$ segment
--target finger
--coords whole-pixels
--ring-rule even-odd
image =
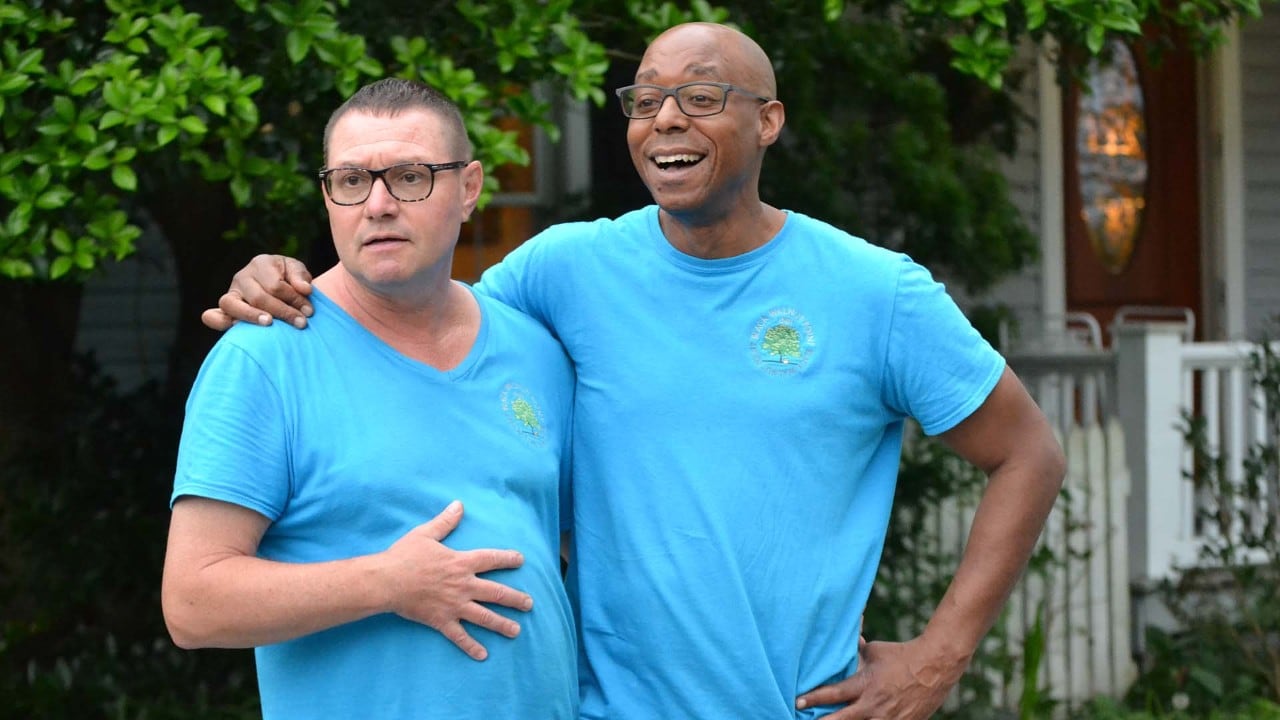
[[[303,295],[310,295],[312,275],[303,263],[295,258],[283,257],[284,277],[297,292]],[[311,312],[309,305],[304,308],[298,308],[310,316]]]
[[[463,514],[463,506],[459,501],[455,500],[448,504],[440,513],[427,522],[423,526],[429,537],[437,541],[441,541],[451,533],[458,525]]]
[[[264,285],[253,278],[242,281],[238,279],[233,283],[232,293],[239,292],[245,302],[260,312],[264,312],[287,322],[300,329],[306,326],[306,316],[299,310],[299,306],[309,306],[309,302],[281,277],[277,277]]]
[[[821,705],[844,704],[855,702],[862,694],[862,684],[856,676],[838,683],[821,686],[803,694],[797,700],[796,705],[797,709]]]
[[[513,550],[491,549],[465,551],[467,561],[477,574],[494,570],[519,568],[523,563],[524,559],[520,552]]]
[[[438,629],[445,638],[451,641],[472,659],[478,661],[484,661],[487,657],[487,650],[466,631],[459,621],[453,621]]]
[[[201,321],[206,327],[219,332],[225,331],[231,327],[234,323],[235,319],[218,308],[212,308],[204,311],[201,316]]]
[[[532,597],[525,593],[498,582],[483,579],[478,581],[474,597],[479,601],[503,606],[522,611],[528,611],[532,609],[533,603]]]
[[[238,293],[234,291],[228,291],[219,298],[219,310],[234,321],[239,320],[260,325],[269,325],[271,321],[271,316],[252,306]]]
[[[519,623],[479,604],[473,603],[461,613],[463,619],[475,625],[492,631],[509,638],[514,638],[519,634],[521,628]]]

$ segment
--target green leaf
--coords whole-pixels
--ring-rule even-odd
[[[95,265],[95,257],[91,252],[85,251],[79,251],[74,256],[74,262],[81,270],[92,270]]]
[[[50,270],[50,279],[57,279],[67,274],[73,266],[73,261],[70,256],[64,255],[55,259]]]
[[[45,210],[51,210],[63,207],[74,195],[69,189],[64,186],[58,185],[40,195],[35,202],[36,207]]]
[[[63,228],[56,228],[52,231],[50,239],[52,245],[60,254],[70,254],[73,250],[73,244],[68,233]]]
[[[196,116],[192,115],[188,115],[179,120],[178,124],[181,129],[193,135],[202,135],[207,134],[208,129],[203,120]]]
[[[226,115],[227,109],[227,105],[226,98],[221,95],[207,95],[202,98],[203,104],[213,113],[221,117]]]
[[[106,155],[95,150],[91,155],[86,156],[82,163],[85,168],[92,171],[102,170],[111,164]]]
[[[41,124],[36,127],[37,132],[45,136],[56,137],[66,134],[70,129],[69,125],[63,121],[59,120],[50,120]]]
[[[1097,55],[1102,49],[1105,39],[1106,28],[1100,24],[1089,27],[1086,37],[1086,44],[1089,51],[1092,55]]]
[[[112,181],[117,187],[130,192],[135,191],[137,187],[137,177],[132,168],[126,165],[115,165],[112,170]]]
[[[306,57],[311,45],[311,37],[296,29],[290,31],[286,36],[286,51],[289,58],[294,64],[298,64]]]
[[[35,83],[26,75],[15,73],[7,73],[0,76],[0,95],[5,95],[7,96],[20,94]]]
[[[157,144],[162,147],[168,144],[178,136],[180,131],[175,125],[166,125],[159,128],[157,132]]]
[[[116,110],[108,110],[103,115],[98,124],[99,130],[106,130],[118,125],[124,124],[127,119],[123,112]]]
[[[251,186],[247,179],[241,175],[237,175],[231,179],[229,186],[232,196],[237,206],[244,207],[249,204],[251,193]]]
[[[23,259],[11,258],[0,258],[0,274],[12,278],[30,278],[35,276],[34,268],[31,263]]]

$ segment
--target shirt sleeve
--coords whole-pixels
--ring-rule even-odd
[[[1003,373],[1006,361],[975,329],[940,283],[936,282],[925,267],[904,258],[895,292],[887,353],[884,394],[887,404],[917,421],[926,434],[935,435],[949,430],[973,413],[986,399]]]
[[[284,407],[278,389],[250,354],[224,337],[213,348],[203,364],[188,398],[180,443],[171,504],[184,495],[193,495],[236,504],[255,511],[274,521],[281,516],[290,495],[290,470]]]

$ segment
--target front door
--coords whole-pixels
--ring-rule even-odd
[[[1167,52],[1154,63],[1142,43],[1134,43],[1094,77],[1088,96],[1075,84],[1064,96],[1064,140],[1067,309],[1091,313],[1099,322],[1109,344],[1111,323],[1121,306],[1155,307],[1166,310],[1133,314],[1174,316],[1183,307],[1194,313],[1199,334],[1201,308],[1199,175],[1198,170],[1196,65],[1192,53],[1183,47]]]

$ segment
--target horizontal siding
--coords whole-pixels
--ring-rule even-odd
[[[1034,120],[1020,123],[1017,139],[1017,151],[1013,157],[1002,159],[1001,168],[1009,184],[1011,198],[1031,232],[1043,241],[1043,234],[1041,230],[1039,132],[1036,118],[1038,114],[1039,94],[1036,50],[1027,47],[1018,60],[1026,66],[1023,83],[1016,97],[1019,106],[1025,116]],[[985,303],[1002,303],[1010,308],[1016,319],[1017,326],[1023,329],[1039,327],[1041,312],[1041,268],[1037,259],[1018,273],[1003,280],[991,291]]]
[[[1272,320],[1280,314],[1280,12],[1268,7],[1268,12],[1260,19],[1245,23],[1241,32],[1241,46],[1244,142],[1246,270],[1246,327],[1250,336],[1255,337],[1268,330]]]

